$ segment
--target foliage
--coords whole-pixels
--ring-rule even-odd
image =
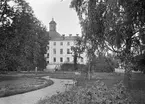
[[[110,89],[108,88],[107,87],[102,81],[98,80],[93,84],[92,85],[88,84],[87,85],[82,87],[78,87],[74,88],[69,91],[67,91],[64,93],[58,93],[58,94],[44,100],[39,102],[39,103],[44,104],[136,104],[133,99],[132,99],[130,95],[126,90],[122,82],[118,83],[119,84],[114,85],[114,87]]]
[[[61,65],[60,68],[62,71],[73,71],[74,69],[74,64],[69,63],[65,63]]]
[[[12,70],[10,71],[17,70],[33,70],[36,66],[42,68],[44,68],[45,64],[44,58],[45,48],[47,41],[47,33],[46,29],[36,17],[34,16],[32,8],[28,5],[28,3],[23,0],[3,0],[1,1],[0,2],[0,49],[0,70],[6,70],[4,71]],[[43,64],[41,66],[37,65],[41,62],[43,62]]]
[[[145,54],[141,54],[143,55],[138,55],[134,57],[134,61],[133,62],[134,64],[133,69],[136,71],[140,71],[144,73],[145,75]]]
[[[77,66],[78,62],[78,58],[82,58],[81,55],[84,51],[84,47],[82,43],[83,43],[81,38],[79,37],[77,37],[76,40],[76,45],[71,47],[71,50],[73,54],[73,59],[74,57],[73,61],[74,65],[73,67],[75,71],[76,70],[78,69],[78,64]]]
[[[83,71],[85,69],[85,65],[81,64],[77,64],[77,70],[74,70],[74,64],[72,63],[66,63],[62,64],[60,69],[62,70],[60,71]]]
[[[71,4],[71,8],[74,8],[77,13],[78,17],[79,17],[82,29],[83,36],[85,41],[88,52],[88,57],[89,57],[91,61],[96,51],[97,51],[97,54],[109,52],[107,51],[110,50],[115,53],[117,54],[118,58],[119,58],[125,63],[126,67],[125,66],[126,72],[130,72],[130,69],[132,69],[128,67],[131,66],[131,63],[134,56],[137,55],[143,54],[145,49],[144,46],[145,34],[144,36],[145,28],[144,30],[145,22],[145,10],[144,5],[145,7],[145,1],[141,0],[72,0]]]
[[[91,65],[91,71],[100,72],[114,72],[115,68],[119,68],[117,67],[119,66],[117,62],[116,63],[114,59],[113,61],[113,59],[106,56],[99,56],[101,57],[97,57],[90,63]]]

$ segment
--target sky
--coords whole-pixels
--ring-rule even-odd
[[[57,24],[57,32],[61,34],[69,35],[70,34],[74,35],[79,34],[81,35],[81,30],[78,18],[75,10],[71,8],[69,8],[69,7],[71,0],[25,0],[29,3],[33,10],[35,15],[47,28],[49,31],[49,23],[52,19],[53,17],[54,19]]]

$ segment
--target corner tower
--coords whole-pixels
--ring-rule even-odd
[[[52,20],[49,24],[49,31],[56,31],[56,23],[52,17]]]

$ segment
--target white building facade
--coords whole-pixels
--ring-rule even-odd
[[[62,65],[64,63],[73,63],[74,58],[73,57],[73,53],[71,49],[72,46],[76,47],[76,40],[78,37],[78,35],[74,36],[71,35],[73,34],[69,34],[69,36],[61,35],[56,31],[56,23],[52,18],[52,20],[49,24],[49,38],[50,36],[49,44],[47,46],[47,54],[45,55],[47,63],[46,69],[44,70],[48,71],[56,69],[56,68],[59,69],[60,65]],[[78,58],[78,63],[81,64],[86,64],[87,61],[86,54],[84,53],[82,54],[81,55],[82,58]]]

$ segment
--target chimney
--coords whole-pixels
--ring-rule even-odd
[[[71,35],[73,34],[69,34],[69,37],[73,36]]]
[[[62,34],[63,41],[65,38],[65,34]]]

